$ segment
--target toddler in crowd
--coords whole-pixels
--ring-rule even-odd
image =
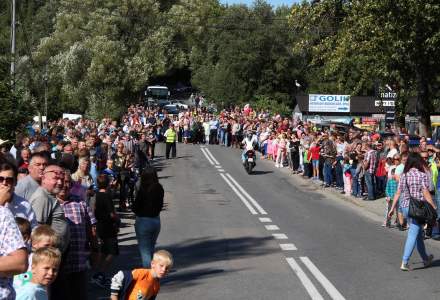
[[[44,247],[38,249],[33,253],[32,260],[32,277],[27,278],[27,282],[19,287],[15,287],[16,293],[16,300],[47,300],[48,298],[47,289],[52,282],[56,279],[61,260],[61,254],[59,250],[53,247]]]
[[[151,269],[136,269],[132,271],[120,271],[112,277],[111,290],[111,300],[126,299],[130,300],[145,299],[154,299],[159,292],[160,286],[159,280],[165,277],[173,264],[172,254],[165,250],[160,250],[154,253],[151,263]]]
[[[386,209],[385,219],[382,226],[385,227],[390,227],[391,219],[388,215],[390,210],[392,206],[394,196],[397,191],[398,187],[398,183],[396,174],[395,173],[396,168],[392,168],[390,172],[391,172],[391,176],[388,180],[386,186],[385,195],[386,193],[386,204],[387,202]]]
[[[32,248],[32,253],[29,254],[28,258],[29,264],[28,271],[19,275],[15,275],[13,281],[13,285],[16,290],[21,288],[26,285],[30,282],[33,276],[32,269],[33,256],[36,251],[43,248],[52,247],[56,247],[58,239],[55,231],[48,225],[39,225],[34,229],[30,235],[30,237]]]
[[[347,155],[344,157],[343,170],[343,171],[344,191],[345,195],[351,195],[352,191],[352,175],[351,171],[352,165],[350,161],[350,157]]]

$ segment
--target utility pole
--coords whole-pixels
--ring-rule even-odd
[[[15,90],[15,60],[16,40],[16,0],[12,0],[12,6],[11,13],[12,11],[11,24],[11,84],[13,89]]]
[[[46,63],[45,70],[44,80],[45,82],[45,101],[45,117],[46,119],[44,123],[44,128],[47,129],[48,115],[48,102],[47,104],[48,98],[47,100],[48,94],[48,76],[47,69],[47,65]]]

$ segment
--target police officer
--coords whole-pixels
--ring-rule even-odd
[[[176,148],[177,134],[173,123],[171,123],[169,128],[166,131],[164,135],[166,140],[166,159],[169,159],[171,149],[172,151],[172,158],[176,158]]]

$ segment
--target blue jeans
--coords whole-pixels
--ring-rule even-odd
[[[337,162],[335,167],[336,185],[337,187],[342,188],[344,187],[343,176],[343,169],[341,163],[341,162],[343,159],[344,158],[339,156],[335,159],[337,159]]]
[[[332,164],[328,162],[324,162],[323,171],[324,181],[326,185],[331,185],[332,183]]]
[[[356,175],[356,170],[355,168],[351,168],[350,170],[352,175],[352,195],[357,197],[361,195],[361,192],[359,182],[358,175]]]
[[[151,260],[154,253],[155,245],[160,231],[161,225],[159,217],[152,218],[146,217],[136,217],[135,226],[136,238],[137,236],[139,251],[141,256],[142,262],[142,266],[145,268],[150,268],[151,264]]]
[[[406,264],[408,263],[414,249],[416,247],[422,259],[425,261],[429,258],[426,252],[423,236],[423,229],[424,225],[419,223],[413,219],[408,219],[409,223],[410,223],[406,241],[405,243],[403,256],[402,261]]]
[[[371,173],[369,172],[365,172],[365,182],[367,187],[368,197],[369,200],[375,200],[375,193],[374,180],[375,176]]]

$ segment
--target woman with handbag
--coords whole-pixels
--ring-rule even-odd
[[[400,269],[403,271],[409,271],[409,260],[415,246],[423,260],[424,267],[428,267],[432,264],[433,256],[426,253],[423,236],[423,227],[426,222],[430,222],[432,218],[436,218],[434,210],[438,207],[433,201],[429,189],[429,182],[428,177],[424,171],[424,164],[419,153],[410,153],[404,168],[404,172],[400,178],[398,189],[394,197],[393,204],[389,213],[390,218],[393,214],[400,199],[400,206],[405,215],[409,216],[409,228],[403,254],[402,263]]]

